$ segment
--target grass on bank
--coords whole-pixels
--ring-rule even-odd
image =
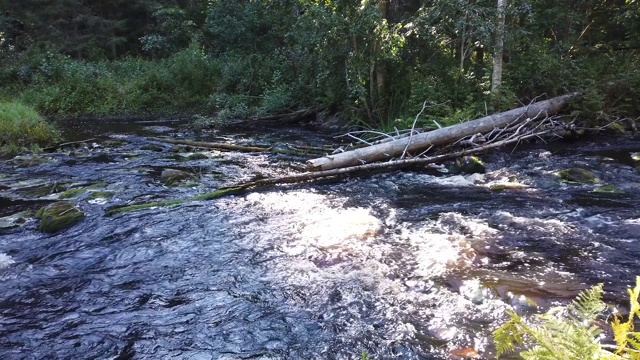
[[[35,150],[55,142],[59,137],[58,133],[54,126],[48,123],[40,117],[36,110],[29,106],[16,102],[0,102],[0,156],[11,156],[31,150]]]

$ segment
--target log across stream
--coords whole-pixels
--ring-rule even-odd
[[[0,224],[8,225],[0,230],[0,353],[5,358],[209,358],[360,359],[363,351],[371,358],[444,359],[463,353],[493,358],[489,332],[505,319],[505,310],[514,310],[526,317],[538,310],[528,300],[536,302],[541,309],[568,301],[582,288],[604,282],[608,301],[622,300],[640,265],[640,179],[634,154],[640,151],[639,141],[623,138],[523,146],[482,155],[487,174],[449,175],[440,168],[379,173],[335,181],[249,189],[241,194],[105,216],[106,211],[117,206],[193,198],[230,185],[293,174],[302,159],[289,154],[190,148],[148,140],[149,136],[179,138],[179,123],[129,124],[125,132],[118,126],[76,136],[94,140],[36,157],[22,157],[0,162]],[[293,127],[202,135],[195,140],[274,148],[286,143],[320,147],[334,141],[332,136]],[[59,200],[72,202],[86,217],[65,231],[49,234],[37,231],[38,221],[25,212]],[[599,182],[583,184],[565,182],[556,175],[567,168],[582,168],[593,173]],[[168,167],[195,175],[170,186],[162,182],[161,174]],[[18,214],[13,224],[6,217]]]

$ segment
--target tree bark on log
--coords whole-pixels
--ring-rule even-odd
[[[421,152],[432,146],[439,146],[452,143],[462,138],[480,133],[485,133],[494,129],[516,124],[528,118],[533,119],[541,118],[556,113],[566,106],[573,99],[578,97],[578,92],[538,102],[522,107],[459,124],[423,133],[416,134],[392,141],[314,159],[307,161],[309,171],[322,171],[359,165],[379,161],[389,160],[400,156],[405,153],[412,153]]]

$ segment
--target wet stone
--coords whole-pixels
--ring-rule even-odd
[[[0,232],[12,229],[18,228],[26,223],[29,216],[29,212],[20,212],[15,214],[0,218]]]
[[[186,179],[190,179],[194,177],[193,174],[189,173],[185,171],[174,169],[164,169],[162,172],[160,177],[162,182],[169,185],[175,184],[181,181]]]
[[[68,228],[74,225],[84,218],[85,214],[75,208],[74,204],[70,202],[57,202],[39,209],[35,217],[41,220],[38,230],[49,233],[57,232]]]
[[[570,182],[584,184],[592,184],[600,182],[600,179],[590,172],[584,169],[580,168],[569,168],[571,169],[566,169],[559,172],[558,175],[561,179]]]
[[[485,173],[486,171],[484,163],[477,157],[473,156],[464,156],[456,160],[455,164],[450,167],[450,173],[455,174],[464,174]]]

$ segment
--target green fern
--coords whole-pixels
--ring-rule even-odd
[[[601,299],[603,291],[601,283],[580,293],[576,300],[565,308],[553,308],[544,314],[535,316],[532,324],[525,324],[517,314],[509,312],[510,320],[494,332],[494,339],[498,357],[506,353],[514,351],[516,347],[525,346],[529,348],[519,354],[525,359],[596,359],[605,352],[595,338],[603,331],[594,324],[606,306]]]
[[[581,292],[573,302],[564,308],[560,307],[550,309],[547,313],[535,316],[530,324],[525,324],[519,316],[512,312],[506,312],[511,319],[493,333],[498,358],[504,354],[512,352],[518,347],[527,348],[519,354],[526,360],[568,359],[567,360],[593,359],[597,360],[624,359],[640,360],[640,332],[634,332],[634,320],[640,318],[640,275],[636,280],[636,285],[633,290],[629,290],[630,302],[630,312],[627,321],[622,322],[621,317],[616,316],[611,324],[618,349],[613,353],[603,349],[597,338],[603,331],[595,324],[606,308],[606,304],[602,300],[603,286],[600,284]]]
[[[629,289],[628,291],[630,298],[630,307],[629,316],[626,322],[621,322],[621,316],[616,316],[611,324],[614,334],[614,338],[619,349],[615,353],[619,355],[624,354],[631,359],[640,359],[640,332],[634,332],[634,318],[640,318],[640,304],[638,300],[640,296],[640,275],[636,279],[636,285],[634,289]]]

